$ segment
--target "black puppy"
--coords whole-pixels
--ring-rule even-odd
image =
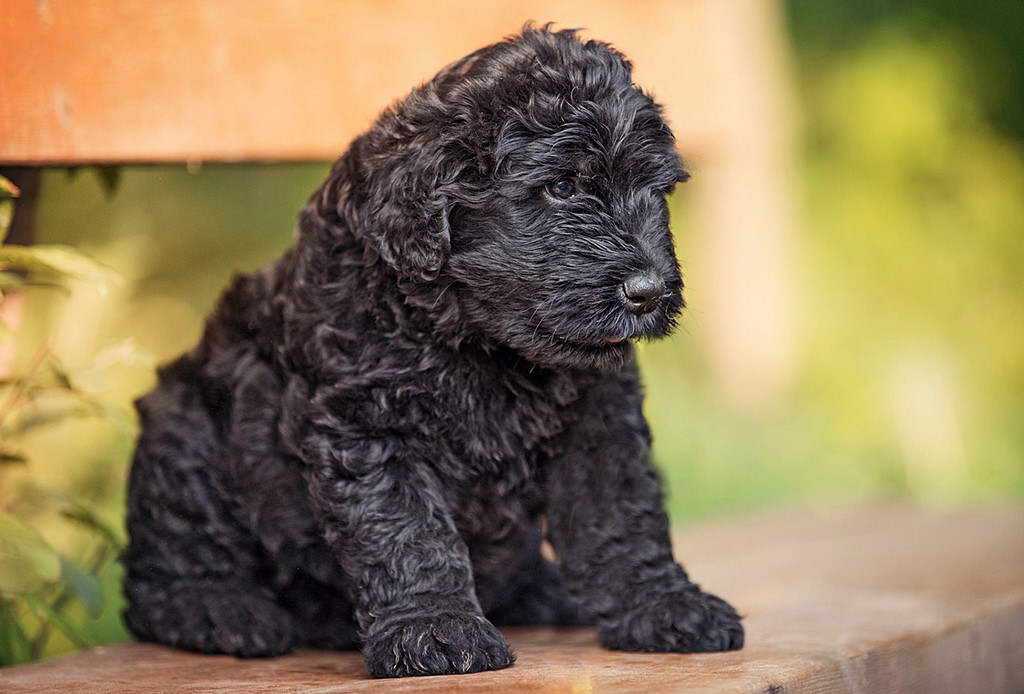
[[[686,177],[658,104],[632,84],[630,62],[605,43],[578,40],[573,32],[528,28],[521,35],[481,50],[448,67],[381,116],[344,154],[301,214],[297,245],[266,271],[237,278],[220,302],[197,347],[160,371],[158,386],[138,402],[142,431],[129,481],[126,623],[138,637],[202,652],[269,657],[303,645],[362,649],[375,677],[462,673],[507,667],[515,658],[495,624],[597,624],[605,647],[641,651],[714,651],[741,647],[744,633],[734,608],[691,582],[673,556],[658,477],[649,460],[649,438],[631,340],[667,335],[682,305],[682,283],[668,227],[667,195]],[[555,566],[540,555],[542,521],[559,561]]]

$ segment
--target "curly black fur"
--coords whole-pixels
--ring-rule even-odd
[[[631,340],[668,335],[682,304],[682,284],[668,228],[667,194],[686,177],[658,104],[632,84],[630,62],[605,43],[578,40],[574,32],[527,28],[522,34],[458,60],[389,110],[348,149],[300,215],[297,244],[268,270],[236,278],[222,298],[198,346],[159,371],[159,385],[137,403],[143,427],[129,481],[126,624],[138,637],[200,652],[269,657],[303,645],[361,649],[374,676],[462,673],[507,667],[515,658],[495,624],[596,624],[606,647],[642,651],[712,651],[741,647],[744,631],[729,604],[699,589],[673,560],[660,483],[648,459],[650,440]],[[557,566],[540,555],[542,518],[559,562]]]

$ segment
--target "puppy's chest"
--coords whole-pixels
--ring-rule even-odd
[[[453,434],[451,440],[468,459],[484,464],[515,460],[542,458],[554,452],[557,440],[575,421],[573,405],[578,397],[578,386],[568,378],[544,380],[538,383],[511,377],[490,380],[484,379],[467,382],[466,394],[472,397],[456,397],[449,410],[445,428]]]
[[[525,527],[541,506],[544,472],[548,461],[560,454],[564,434],[576,421],[575,405],[579,395],[578,383],[559,379],[520,380],[512,376],[494,379],[469,379],[460,397],[454,398],[439,430],[443,433],[429,443],[436,451],[435,464],[441,476],[450,480],[457,524],[464,536],[486,538],[488,543],[512,541]]]
[[[571,372],[520,372],[489,363],[467,363],[419,374],[412,384],[393,384],[388,396],[379,402],[386,404],[387,418],[395,420],[396,427],[414,435],[436,464],[456,478],[485,473],[487,478],[502,477],[520,478],[531,474],[531,470],[556,453],[562,435],[577,419],[577,404],[586,385]]]

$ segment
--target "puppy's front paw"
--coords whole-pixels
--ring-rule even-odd
[[[602,645],[613,650],[655,652],[707,652],[739,649],[743,647],[744,633],[739,616],[731,605],[714,595],[695,589],[662,596],[621,616],[615,623],[602,629],[600,636]]]
[[[364,646],[363,651],[370,673],[375,677],[395,677],[470,673],[504,668],[511,665],[515,658],[501,633],[485,617],[470,613],[446,612],[437,614],[407,618],[387,624],[378,631],[371,629]]]

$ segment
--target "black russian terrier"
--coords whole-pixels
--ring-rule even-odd
[[[648,457],[651,437],[641,409],[643,395],[631,341],[668,335],[683,304],[681,278],[670,235],[666,196],[687,177],[658,104],[632,83],[630,62],[604,42],[579,40],[574,32],[531,28],[456,62],[381,115],[350,147],[300,214],[297,244],[269,269],[236,278],[221,299],[198,346],[159,371],[159,385],[137,403],[142,429],[130,476],[127,521],[131,541],[124,555],[127,625],[138,638],[205,653],[271,657],[304,646],[363,650],[371,675],[385,677],[473,672],[508,667],[515,657],[495,624],[595,624],[607,648],[634,651],[698,652],[740,648],[744,639],[740,619],[730,604],[700,589],[673,558],[660,481]],[[558,558],[553,564],[540,551],[545,535]]]

